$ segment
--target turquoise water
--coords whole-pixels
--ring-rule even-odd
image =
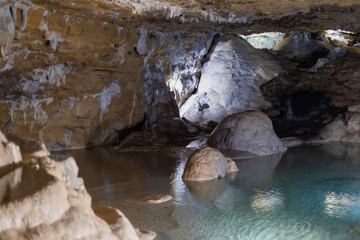
[[[119,153],[110,149],[97,148],[89,150],[74,151],[70,153],[77,159],[81,175],[89,192],[92,196],[94,204],[109,205],[120,209],[136,227],[153,230],[159,233],[159,239],[246,239],[257,240],[276,239],[280,240],[303,239],[342,239],[346,240],[360,239],[360,145],[335,143],[313,146],[304,146],[291,148],[284,154],[243,160],[237,153],[231,153],[240,171],[223,179],[205,182],[183,183],[181,176],[186,159],[186,152],[171,157],[141,153]],[[155,194],[169,194],[174,197],[172,201],[160,204],[150,204],[140,201],[143,197]]]

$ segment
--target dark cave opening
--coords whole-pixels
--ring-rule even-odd
[[[318,113],[324,105],[324,96],[318,93],[305,92],[301,92],[294,95],[290,96],[286,99],[287,100],[289,105],[287,106],[289,111],[291,109],[294,118],[298,117],[299,118],[309,117],[311,115]]]
[[[274,129],[280,138],[296,136],[302,139],[310,138],[316,136],[321,129],[328,123],[332,121],[335,117],[339,115],[342,111],[334,106],[329,98],[325,97],[322,92],[301,91],[294,94],[286,95],[281,98],[280,115],[272,118]]]

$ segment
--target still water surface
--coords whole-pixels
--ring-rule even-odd
[[[291,148],[285,153],[258,158],[244,159],[244,153],[232,152],[225,153],[232,156],[240,170],[235,174],[230,174],[226,178],[203,182],[183,182],[181,178],[188,152],[181,150],[167,156],[144,153],[120,153],[112,149],[101,148],[73,151],[69,153],[76,158],[80,169],[80,176],[84,178],[88,192],[92,195],[94,204],[112,206],[122,210],[136,227],[156,231],[159,235],[158,239],[190,240],[202,239],[287,240],[297,239],[328,240],[336,239],[351,240],[360,239],[360,145],[336,143],[312,145]],[[34,192],[49,183],[49,176],[42,171],[37,171],[24,166],[0,178],[0,205],[16,200]],[[142,198],[158,194],[173,195],[173,200],[160,204],[143,203]],[[58,159],[64,156],[60,153]]]
[[[223,179],[204,182],[183,182],[181,178],[186,158],[179,156],[173,158],[142,153],[119,153],[114,150],[101,148],[75,151],[71,153],[77,160],[80,170],[80,176],[84,178],[86,187],[93,198],[93,204],[109,205],[120,209],[136,227],[153,230],[159,233],[159,239],[256,239],[260,240],[323,239],[342,239],[346,240],[360,239],[360,145],[336,143],[330,143],[321,145],[310,145],[291,148],[284,154],[273,155],[259,158],[241,159],[241,154],[231,153],[240,171]],[[142,202],[142,198],[157,194],[169,194],[174,197],[172,201],[160,204],[150,204]]]

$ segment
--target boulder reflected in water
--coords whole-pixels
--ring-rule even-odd
[[[226,192],[230,192],[239,191],[239,188],[247,189],[264,186],[271,184],[274,170],[275,170],[283,155],[283,153],[279,153],[266,156],[258,157],[248,159],[234,160],[240,171],[230,173],[226,178],[207,181],[195,182],[197,181],[184,181],[191,194],[196,197],[201,199],[205,199],[211,202],[214,202],[221,198],[223,202],[228,200],[223,199],[234,195],[232,194],[223,194]]]
[[[205,181],[184,181],[184,182],[188,189],[191,194],[199,199],[203,199],[208,201],[210,202],[214,202],[223,195],[223,194],[227,189],[229,185],[229,180],[225,178],[221,178],[223,179],[217,179]]]
[[[235,180],[232,184],[238,187],[246,188],[261,187],[270,184],[272,181],[274,171],[282,158],[284,154],[283,152],[280,153],[247,159],[236,161],[236,163],[239,169],[237,176]]]

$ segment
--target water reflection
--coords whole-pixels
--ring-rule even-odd
[[[237,173],[237,177],[233,184],[239,187],[245,188],[264,187],[272,182],[273,174],[275,170],[283,155],[283,153],[281,153],[247,159],[235,161],[239,169]]]
[[[271,189],[273,190],[262,192],[258,192],[254,194],[253,199],[251,205],[255,212],[266,211],[274,211],[279,209],[283,204],[283,196],[279,191],[278,189]]]
[[[214,203],[218,198],[222,197],[222,196],[227,189],[229,185],[228,179],[224,178],[222,179],[217,179],[206,181],[185,181],[185,184],[192,195],[198,198],[203,200],[207,200],[210,202]]]
[[[360,223],[360,153],[360,145],[332,143],[319,145],[308,145],[289,149],[286,153],[248,159],[244,159],[242,153],[237,157],[235,152],[231,153],[240,171],[225,178],[202,182],[184,182],[181,178],[187,155],[154,155],[147,153],[122,153],[109,149],[98,148],[72,152],[80,168],[80,176],[84,178],[86,186],[95,204],[104,204],[119,208],[126,214],[136,227],[149,229],[159,232],[163,239],[306,239],[357,239],[359,232],[354,230]],[[143,197],[157,194],[169,194],[174,197],[172,201],[155,205],[142,202]]]
[[[24,167],[20,167],[5,175],[0,178],[0,204],[5,204],[9,202],[18,200],[23,198],[36,192],[40,189],[46,186],[54,178],[49,175],[43,170],[35,170],[29,167],[25,166]]]
[[[345,216],[352,213],[350,211],[357,207],[358,208],[360,207],[359,196],[355,196],[350,194],[345,193],[337,194],[333,192],[329,192],[331,193],[326,194],[324,202],[324,212],[330,216],[337,217]]]

